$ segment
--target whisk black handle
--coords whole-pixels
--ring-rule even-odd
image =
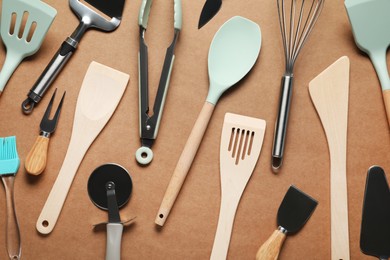
[[[293,75],[283,75],[281,83],[281,90],[280,94],[278,114],[275,126],[274,139],[272,153],[272,168],[274,172],[277,172],[280,168],[282,164],[284,148],[287,129],[288,119],[290,107],[292,93],[293,81]]]

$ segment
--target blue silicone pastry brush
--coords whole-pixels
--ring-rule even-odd
[[[17,153],[16,144],[16,136],[9,136],[11,137],[0,138],[0,176],[4,185],[6,194],[7,219],[6,220],[6,245],[9,256],[11,260],[16,260],[20,259],[21,251],[20,233],[14,205],[14,191],[13,193],[14,185],[14,179],[17,171],[19,170],[20,160]]]

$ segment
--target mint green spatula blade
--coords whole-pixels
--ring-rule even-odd
[[[386,113],[389,126],[390,126],[390,80],[387,67],[386,53],[390,42],[390,36],[389,32],[390,24],[390,0],[345,0],[345,5],[351,25],[356,44],[360,49],[368,54],[373,64],[381,84],[383,100],[385,105]]]
[[[369,55],[378,75],[383,90],[390,90],[390,84],[386,61],[386,52],[390,42],[390,36],[389,32],[390,24],[390,0],[346,0],[345,5],[352,28],[355,41],[358,47]]]
[[[227,21],[217,32],[214,37],[209,50],[208,63],[208,68],[210,84],[209,92],[206,101],[215,105],[220,97],[224,92],[243,78],[251,69],[257,60],[261,46],[261,34],[260,27],[255,23],[243,17],[236,16]]]
[[[41,1],[37,0],[3,0],[2,4],[1,23],[1,37],[7,49],[7,54],[6,59],[0,74],[0,93],[2,92],[7,82],[14,71],[19,64],[25,57],[30,56],[37,52],[43,41],[47,32],[53,21],[57,13],[55,9]]]

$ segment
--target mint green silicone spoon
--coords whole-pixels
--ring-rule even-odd
[[[2,4],[1,23],[1,37],[7,49],[6,59],[0,74],[0,95],[12,74],[20,63],[25,57],[30,56],[37,52],[43,41],[47,32],[51,25],[57,13],[55,9],[43,2],[35,0],[34,1],[26,0],[3,0]]]
[[[261,43],[261,34],[260,27],[255,23],[242,17],[236,16],[224,23],[214,36],[209,50],[208,63],[208,67],[210,86],[206,101],[193,128],[178,162],[165,194],[155,221],[156,224],[163,226],[174,203],[194,159],[215,107],[221,95],[228,89],[239,81],[251,70],[257,59],[260,51]]]

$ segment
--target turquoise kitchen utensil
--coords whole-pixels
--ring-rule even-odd
[[[9,136],[11,137],[0,138],[0,176],[2,180],[5,190],[6,196],[6,242],[6,246],[9,257],[10,260],[19,260],[21,255],[21,243],[20,232],[17,218],[15,209],[14,196],[14,184],[15,176],[18,171],[20,164],[20,160],[17,152],[16,141],[16,136]]]
[[[373,64],[381,84],[383,99],[386,111],[388,123],[390,126],[390,80],[387,67],[386,55],[387,49],[390,44],[390,36],[389,32],[390,24],[390,1],[386,0],[346,0],[345,5],[356,44],[358,48],[368,54]]]
[[[149,73],[148,68],[148,47],[146,44],[145,38],[152,1],[153,0],[143,0],[140,10],[139,15],[140,36],[139,61],[139,120],[141,143],[141,147],[136,152],[135,156],[138,163],[142,165],[147,165],[153,160],[153,152],[151,149],[156,139],[161,121],[166,97],[169,87],[170,79],[175,57],[175,48],[182,26],[182,15],[181,0],[173,0],[174,12],[174,32],[173,39],[167,50],[163,65],[160,79],[152,111],[149,107],[149,86],[148,77]]]
[[[1,37],[7,49],[6,59],[0,74],[0,96],[3,91],[9,79],[17,67],[23,59],[36,53],[40,47],[57,13],[55,9],[41,1],[19,0],[3,0],[2,5],[1,28]]]
[[[260,27],[255,23],[243,17],[236,16],[224,23],[214,36],[209,50],[208,61],[208,67],[210,86],[206,101],[201,111],[188,139],[172,176],[162,202],[155,221],[157,225],[163,226],[174,203],[194,159],[201,142],[214,109],[220,97],[224,92],[243,78],[251,69],[254,65],[260,52],[261,42],[261,34]]]

